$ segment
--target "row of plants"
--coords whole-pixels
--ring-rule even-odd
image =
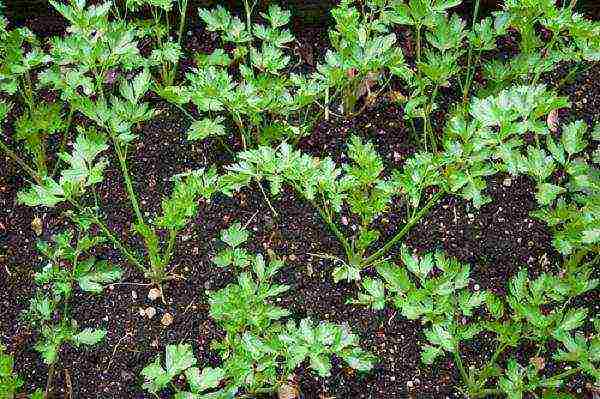
[[[188,1],[132,0],[120,8],[110,2],[89,6],[82,0],[66,3],[50,1],[70,25],[64,37],[51,38],[49,49],[25,28],[9,29],[7,20],[0,18],[0,90],[7,95],[0,102],[0,117],[14,133],[11,141],[0,138],[0,149],[20,167],[30,184],[17,195],[19,204],[64,210],[74,227],[37,247],[48,262],[34,279],[39,288],[23,318],[40,335],[35,348],[48,366],[48,386],[32,397],[48,396],[61,345],[90,346],[103,341],[106,330],[80,327],[70,314],[74,290],[100,295],[106,285],[120,281],[124,267],[135,267],[162,293],[174,276],[172,265],[180,235],[197,216],[200,204],[255,184],[275,198],[288,186],[317,211],[344,254],[318,254],[334,263],[333,281],[356,282],[363,291],[347,303],[381,309],[393,305],[406,319],[421,320],[427,342],[421,360],[428,365],[449,354],[460,373],[464,393],[471,398],[503,394],[515,399],[532,392],[556,396],[570,376],[583,373],[599,385],[599,327],[584,335],[587,309],[567,307],[574,298],[598,288],[594,273],[600,248],[600,153],[592,148],[600,139],[600,124],[591,127],[582,121],[558,122],[558,111],[571,105],[542,82],[542,75],[568,64],[572,75],[600,57],[600,25],[575,12],[573,4],[556,5],[554,1],[506,0],[501,10],[481,19],[476,0],[471,26],[451,11],[461,0],[392,0],[342,1],[332,12],[331,47],[315,70],[307,73],[291,48],[295,38],[288,28],[290,13],[273,4],[258,15],[256,4],[246,0],[242,19],[221,7],[197,13],[207,30],[218,34],[220,47],[209,54],[186,54],[183,47]],[[238,280],[209,295],[210,315],[226,334],[212,346],[222,359],[222,365],[199,367],[190,344],[167,345],[164,364],[160,356],[142,370],[143,388],[154,394],[171,388],[176,398],[226,398],[271,393],[288,386],[295,370],[304,362],[321,377],[330,374],[332,354],[362,373],[372,369],[377,359],[360,348],[358,337],[345,325],[294,319],[290,312],[272,303],[290,288],[273,282],[283,263],[273,254],[252,254],[243,248],[249,233],[237,222],[220,235],[227,247],[214,258],[215,267],[233,268]],[[535,183],[538,208],[532,215],[547,223],[553,235],[553,245],[563,258],[555,274],[545,273],[532,280],[523,270],[509,282],[507,298],[469,288],[469,267],[438,253],[414,255],[402,243],[413,228],[448,196],[459,196],[478,209],[492,200],[486,193],[486,178],[499,173],[529,176]],[[153,92],[189,118],[188,141],[213,140],[237,160],[222,171],[216,165],[173,176],[171,193],[164,197],[160,214],[150,215],[142,209],[130,164],[144,124],[157,115],[149,94]],[[347,142],[348,163],[306,155],[296,146],[320,119],[354,117],[384,97],[401,104],[417,151],[397,170],[387,170],[372,142],[355,135]],[[123,232],[111,230],[99,191],[111,160],[116,161],[143,249],[132,245]],[[554,360],[572,364],[570,371],[547,376],[539,361],[524,366],[511,353],[526,343],[535,345],[538,359],[551,347],[559,347]],[[485,366],[465,365],[460,354],[467,341],[487,333],[498,345]],[[11,356],[0,354],[0,392],[12,398],[23,384],[14,374]],[[455,88],[460,93],[442,128],[433,124],[441,91]],[[404,222],[391,237],[383,237],[378,224],[394,203],[400,205]],[[110,244],[122,255],[122,267],[92,256],[92,248]],[[518,38],[513,56],[505,60],[496,57],[499,42],[508,37]],[[399,30],[412,32],[415,54],[404,54],[397,39]],[[183,57],[193,57],[195,67],[185,72],[178,66]],[[346,228],[340,221],[348,216],[357,222],[357,229]],[[58,95],[57,102],[42,100],[48,89]],[[142,41],[153,43],[149,55],[142,55]],[[184,374],[187,388],[171,382]],[[391,91],[393,82],[402,85],[403,92]]]

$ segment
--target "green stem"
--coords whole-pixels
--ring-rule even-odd
[[[467,75],[464,87],[463,88],[463,103],[466,103],[472,82],[471,73],[471,69],[473,66],[473,46],[470,40],[469,42],[468,58],[467,67]],[[480,0],[476,0],[475,4],[474,13],[472,24],[472,33],[475,29],[476,19],[477,21],[480,5]],[[474,77],[474,71],[473,74]]]
[[[550,55],[548,54],[551,50],[556,42],[558,37],[559,36],[555,34],[554,33],[552,38],[546,47],[542,50],[542,54],[546,56]],[[536,72],[536,73],[532,82],[532,85],[536,85],[537,83],[541,77],[542,72],[542,68],[540,67]]]
[[[129,261],[141,271],[145,273],[147,272],[146,268],[142,264],[124,245],[112,232],[105,223],[96,216],[94,216],[93,219],[95,224],[97,224],[103,232],[109,239],[126,257]]]
[[[126,189],[131,203],[136,216],[137,222],[141,225],[145,226],[145,222],[141,212],[135,191],[134,192],[132,181],[129,172],[126,159],[119,142],[111,131],[111,137],[117,153],[125,184]]]
[[[181,0],[180,5],[180,19],[179,24],[178,39],[178,43],[180,47],[182,43],[183,33],[185,27],[185,23],[187,15],[187,12],[188,0]]]
[[[416,54],[417,72],[419,79],[420,77],[420,70],[418,66],[418,65],[421,61],[421,26],[419,23],[416,28]]]
[[[0,149],[5,152],[8,157],[9,157],[34,179],[36,183],[41,185],[43,180],[41,176],[32,168],[21,158],[7,145],[0,139]]]
[[[574,374],[575,374],[581,370],[578,366],[577,368],[573,368],[547,378],[544,380],[546,381],[561,380]]]
[[[147,272],[146,271],[141,262],[133,255],[131,251],[127,249],[123,243],[115,235],[109,228],[100,218],[97,213],[93,213],[91,217],[93,221],[102,231],[107,237],[131,263],[143,272]],[[69,199],[69,201],[76,209],[81,215],[86,213],[82,205],[77,202],[73,199]]]
[[[469,394],[471,394],[472,386],[471,381],[465,369],[460,356],[458,345],[455,345],[455,349],[453,353],[452,352],[455,362],[455,364],[457,367],[465,385],[467,386],[467,390],[469,391]]]
[[[59,149],[59,154],[65,152],[67,142],[69,135],[70,128],[71,126],[74,113],[74,108],[70,107],[69,115],[68,115],[66,128],[64,130]],[[50,176],[55,176],[58,171],[59,165],[60,164],[58,160],[57,161],[54,166],[52,173]]]
[[[249,0],[244,0],[245,11],[246,15],[246,26],[249,34],[250,33],[252,32],[251,19],[252,10],[254,6],[254,5],[251,7],[248,1]]]
[[[500,344],[490,359],[482,370],[483,372],[487,372],[487,370],[490,370],[497,361],[498,357],[504,352],[504,350],[509,346],[505,343]],[[485,383],[487,379],[483,379],[480,374],[480,376],[475,383],[477,387],[482,387]]]
[[[437,146],[437,143],[430,118],[433,111],[434,104],[439,90],[439,85],[436,85],[431,97],[430,103],[428,107],[426,117],[425,115],[426,120],[424,124],[424,135],[425,141],[427,138],[427,134],[429,134],[431,145],[432,150],[435,150]],[[427,150],[427,146],[425,145],[425,146]]]
[[[381,248],[366,259],[364,263],[366,265],[372,264],[374,262],[391,250],[397,242],[401,240],[412,228],[416,224],[420,221],[422,217],[426,215],[433,206],[438,203],[445,193],[445,190],[440,190],[426,203],[424,207],[419,210],[414,217],[409,220],[404,226],[400,232],[399,232]]]
[[[349,262],[354,256],[354,252],[351,247],[347,239],[344,235],[339,229],[331,217],[324,209],[317,205],[315,201],[311,201],[311,204],[316,208],[320,215],[323,220],[325,221],[329,228],[334,234],[344,249]]]
[[[177,232],[176,230],[169,230],[169,238],[166,251],[164,255],[163,264],[165,266],[169,264],[171,260],[174,253],[174,247],[176,242]]]

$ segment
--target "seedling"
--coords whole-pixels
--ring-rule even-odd
[[[35,297],[31,299],[29,308],[23,315],[24,319],[40,333],[35,349],[40,353],[44,362],[49,366],[48,381],[45,396],[51,391],[55,366],[59,361],[60,347],[66,343],[76,346],[93,346],[103,340],[107,333],[104,329],[87,328],[81,329],[76,320],[72,318],[70,310],[72,295],[76,289],[93,294],[101,294],[106,285],[118,281],[122,275],[122,271],[105,260],[100,260],[93,256],[85,256],[91,249],[104,241],[104,237],[91,235],[85,228],[75,236],[69,231],[53,236],[52,243],[38,242],[38,250],[49,262],[35,276],[35,282],[39,287]]]
[[[159,92],[164,98],[180,106],[191,101],[201,114],[200,118],[193,117],[186,112],[193,121],[187,136],[191,141],[215,137],[221,140],[227,133],[224,117],[231,118],[239,133],[243,148],[261,143],[277,142],[285,138],[297,140],[306,133],[310,119],[309,108],[319,94],[320,88],[316,82],[300,75],[290,74],[291,62],[288,46],[295,39],[286,26],[290,19],[290,13],[272,4],[261,16],[268,24],[250,24],[251,15],[247,14],[246,24],[220,6],[213,10],[200,9],[199,14],[209,30],[218,33],[223,44],[235,46],[231,53],[220,48],[209,54],[197,55],[197,68],[187,75],[186,86],[167,87]],[[255,8],[246,3],[248,14]],[[236,75],[229,74],[234,67]]]
[[[340,169],[330,158],[318,159],[294,150],[287,144],[280,145],[278,149],[263,147],[241,153],[239,164],[227,168],[232,172],[222,180],[225,192],[238,189],[252,181],[269,181],[272,195],[280,194],[283,184],[291,185],[305,200],[311,203],[343,247],[347,259],[336,259],[340,265],[334,271],[334,280],[359,280],[361,270],[380,261],[440,199],[444,193],[443,189],[429,198],[425,194],[426,188],[444,185],[440,171],[441,159],[426,153],[420,153],[408,160],[402,170],[393,172],[391,178],[383,178],[383,163],[372,144],[363,142],[359,137],[353,136],[350,142],[348,154],[353,163],[344,165]],[[394,237],[369,255],[368,251],[379,238],[379,232],[371,225],[386,212],[393,197],[406,194],[408,204],[407,221]],[[339,227],[338,220],[345,204],[360,221],[356,233],[349,235]]]
[[[563,277],[544,274],[529,283],[526,271],[520,271],[509,283],[509,295],[506,301],[489,292],[469,289],[470,267],[446,256],[439,252],[418,257],[403,246],[401,253],[402,267],[389,263],[380,264],[376,269],[381,279],[365,279],[362,283],[364,291],[348,302],[369,306],[377,310],[383,309],[388,303],[397,308],[406,319],[421,321],[425,327],[424,333],[428,343],[422,346],[421,359],[424,364],[430,365],[449,353],[461,375],[467,398],[482,398],[492,395],[505,394],[512,398],[521,398],[523,394],[536,392],[546,388],[556,389],[563,385],[566,378],[580,372],[587,373],[597,381],[599,374],[596,364],[600,359],[593,351],[599,342],[597,334],[588,340],[573,331],[582,326],[587,314],[587,308],[565,308],[573,298],[595,289],[599,280],[591,278],[591,269],[585,267],[573,268]],[[540,365],[524,367],[510,358],[504,369],[500,359],[507,350],[529,342],[537,346],[539,357],[552,341],[558,341],[567,348],[554,355],[556,360],[573,363],[573,368],[551,376],[542,376]],[[461,350],[462,343],[472,339],[484,330],[495,334],[496,348],[482,368],[466,367]],[[482,317],[484,306],[489,318]],[[492,385],[497,378],[497,386]]]
[[[151,66],[158,66],[160,71],[160,80],[159,84],[163,87],[172,86],[176,77],[179,61],[182,56],[182,44],[187,14],[188,0],[127,0],[125,4],[125,12],[124,19],[127,19],[127,13],[137,11],[141,9],[149,9],[152,16],[152,21],[134,21],[144,36],[151,36],[155,40],[156,46],[149,57],[148,62]],[[173,10],[174,3],[177,5],[177,11],[179,15],[179,23],[176,40],[171,37],[170,14]],[[118,6],[116,10],[118,13]]]
[[[384,92],[393,76],[399,76],[408,79],[411,73],[406,64],[401,50],[397,45],[397,37],[392,31],[396,16],[393,1],[362,1],[359,8],[352,5],[354,1],[344,0],[331,12],[335,25],[329,34],[333,49],[327,51],[324,64],[319,64],[316,76],[327,89],[326,103],[327,113],[331,104],[339,99],[343,115],[347,116],[359,114],[376,100],[379,95]],[[357,110],[357,103],[362,99],[365,104]]]
[[[237,392],[237,389],[224,389],[216,390],[219,386],[225,377],[224,371],[219,368],[204,367],[202,370],[196,366],[197,361],[194,355],[191,345],[187,344],[180,344],[178,345],[168,345],[166,349],[165,368],[161,365],[161,355],[157,356],[154,362],[146,366],[141,373],[145,380],[143,387],[149,392],[155,394],[168,387],[176,392],[172,399],[201,398],[230,399],[234,399]],[[185,375],[189,389],[183,390],[177,385],[173,383],[173,380],[180,375]]]
[[[33,78],[35,72],[46,65],[51,61],[51,57],[42,50],[40,42],[31,31],[26,28],[7,30],[7,21],[0,13],[0,92],[13,96],[25,106],[23,114],[18,118],[15,128],[14,142],[21,142],[29,158],[20,155],[20,151],[11,148],[4,139],[0,139],[0,150],[29,172],[38,181],[52,172],[48,165],[49,155],[46,148],[47,139],[50,135],[63,133],[62,145],[64,145],[71,122],[72,110],[70,113],[68,122],[63,121],[61,105],[57,103],[47,103],[40,100]],[[4,119],[13,106],[8,103],[0,103],[0,121]]]
[[[224,362],[222,367],[230,388],[243,390],[251,395],[276,392],[281,385],[287,383],[294,370],[307,358],[310,368],[322,376],[330,375],[331,363],[330,358],[334,355],[343,359],[350,367],[359,371],[367,371],[371,369],[375,360],[372,355],[360,349],[357,336],[351,333],[347,326],[323,322],[316,324],[309,319],[304,319],[298,324],[291,320],[284,324],[284,319],[290,315],[289,311],[274,304],[280,295],[288,291],[291,287],[271,282],[284,264],[277,257],[266,261],[261,254],[252,256],[250,270],[239,273],[238,282],[229,285],[221,290],[209,294],[210,316],[224,329],[226,336],[221,340],[214,342],[212,346],[221,356]],[[234,224],[229,229],[223,232],[223,238],[232,238],[230,234],[234,230],[240,233],[239,225]],[[236,233],[238,244],[248,236],[246,232],[243,237]]]
[[[55,66],[45,72],[40,80],[60,91],[63,98],[97,125],[98,129],[80,129],[72,154],[61,153],[60,157],[69,167],[61,171],[59,179],[45,178],[19,195],[19,201],[30,206],[42,206],[53,207],[65,202],[71,205],[77,217],[91,220],[134,266],[138,267],[153,283],[160,286],[162,282],[174,277],[168,268],[173,255],[178,233],[182,230],[196,213],[200,198],[210,199],[218,186],[215,170],[199,170],[173,176],[174,188],[170,197],[163,200],[162,213],[151,223],[142,212],[128,164],[133,142],[137,139],[136,129],[139,124],[150,119],[155,113],[142,99],[151,87],[151,77],[137,49],[136,32],[121,21],[112,21],[107,17],[112,4],[86,7],[82,1],[69,5],[53,4],[72,24],[69,35],[55,40],[53,51]],[[144,260],[126,245],[120,234],[110,230],[102,213],[97,187],[103,180],[103,170],[108,164],[104,158],[96,159],[112,146],[117,156],[125,187],[135,219],[135,231],[143,240],[147,255]],[[134,75],[117,77],[111,83],[106,80],[116,69],[129,70],[142,67],[140,71]],[[159,234],[160,229],[166,231],[166,240],[162,243]]]

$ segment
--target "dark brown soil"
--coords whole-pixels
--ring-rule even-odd
[[[336,361],[331,378],[319,378],[303,367],[297,376],[304,399],[454,398],[459,396],[459,375],[449,360],[430,368],[421,365],[419,345],[424,342],[421,325],[398,316],[395,310],[374,311],[344,303],[358,292],[356,284],[334,283],[331,278],[332,263],[308,254],[325,253],[342,256],[342,250],[314,210],[289,189],[271,203],[277,214],[273,213],[256,185],[230,198],[222,196],[201,205],[198,216],[181,235],[173,265],[186,280],[171,282],[166,287],[167,305],[148,301],[144,276],[128,268],[122,283],[113,285],[103,296],[74,295],[72,316],[84,327],[103,327],[109,332],[104,343],[87,351],[64,346],[56,372],[54,387],[58,398],[150,398],[141,390],[140,370],[169,344],[184,342],[191,343],[201,364],[218,365],[218,358],[209,350],[210,342],[222,333],[209,317],[206,291],[220,289],[234,280],[233,274],[212,266],[210,259],[217,249],[219,231],[234,221],[248,222],[253,234],[249,250],[265,252],[271,250],[286,258],[286,267],[277,278],[293,288],[279,303],[291,310],[295,318],[309,317],[349,324],[362,338],[363,345],[381,359],[374,372],[358,376]],[[558,257],[552,247],[546,226],[528,215],[536,207],[531,180],[497,175],[489,180],[487,192],[494,200],[479,211],[458,198],[447,197],[411,231],[406,243],[421,252],[439,249],[472,265],[472,284],[503,294],[507,281],[519,268],[527,268],[534,275],[552,269]],[[0,237],[0,339],[18,359],[16,367],[30,389],[45,386],[47,369],[32,347],[36,337],[18,317],[34,293],[32,276],[43,262],[35,250],[36,236],[30,225],[35,215],[43,220],[43,239],[69,226],[61,210],[36,210],[16,204],[16,193],[27,185],[20,171],[2,156],[0,163]],[[222,166],[233,160],[217,143],[188,143],[184,138],[189,121],[178,111],[159,103],[159,117],[144,126],[130,165],[144,211],[153,216],[160,210],[160,201],[171,189],[170,176],[184,171],[212,165]],[[383,99],[360,116],[349,120],[320,120],[312,134],[300,142],[300,149],[318,156],[328,156],[344,162],[345,142],[354,133],[374,141],[388,168],[399,168],[414,149],[400,106]],[[99,192],[110,226],[133,243],[130,207],[114,159]],[[570,116],[591,122],[600,106],[599,66],[595,65],[561,88],[561,94],[569,95],[573,104]],[[299,24],[295,26],[301,43],[313,46],[308,50],[314,60],[321,56],[326,38],[326,27],[310,27],[303,33]],[[209,51],[208,33],[192,24],[186,47],[190,51]],[[63,20],[39,17],[25,22],[50,35],[64,30]],[[484,337],[466,348],[471,363],[479,364],[492,349]],[[398,209],[393,209],[380,223],[384,238],[393,235],[402,219]],[[582,305],[593,305],[590,311],[598,313],[598,292],[579,299]],[[115,250],[105,246],[97,254],[118,263],[124,263]],[[158,313],[151,321],[139,315],[139,309],[153,305]],[[159,320],[167,311],[174,316],[174,324],[163,328]],[[583,396],[585,381],[577,380],[571,388]]]

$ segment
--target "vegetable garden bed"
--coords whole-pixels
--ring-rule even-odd
[[[117,4],[76,0],[51,2],[47,10],[32,14],[11,3],[0,23],[0,306],[0,398],[377,398],[600,398],[600,307],[598,286],[600,233],[600,82],[600,28],[593,5],[559,1],[507,0],[503,2],[444,0],[345,0],[322,11],[325,2],[208,2],[157,0],[131,0]]]

